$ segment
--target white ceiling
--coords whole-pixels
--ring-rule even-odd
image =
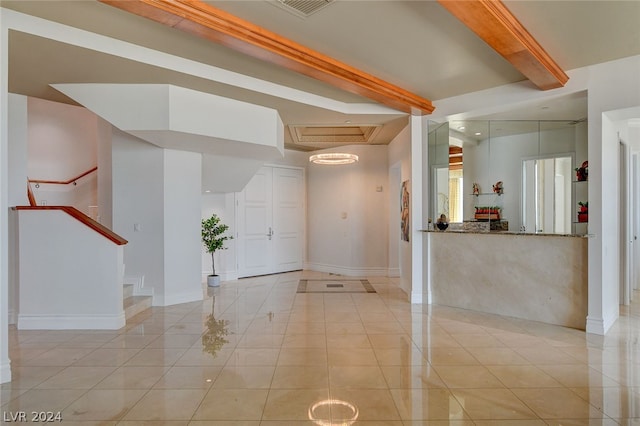
[[[215,6],[433,101],[436,108],[440,99],[524,80],[520,73],[435,1],[358,1],[338,0],[307,18],[302,18],[262,0],[208,2]],[[405,114],[353,114],[341,113],[248,90],[27,34],[11,31],[10,36],[9,88],[11,92],[62,102],[74,103],[48,85],[54,83],[153,83],[172,84],[270,107],[278,110],[285,125],[328,125],[349,124],[386,125],[377,133],[375,143],[388,143],[403,126]],[[243,55],[221,46],[92,0],[76,1],[1,1],[2,6],[147,47],[346,103],[373,103],[373,101],[343,91],[313,79]],[[565,71],[597,63],[640,54],[640,1],[505,1],[506,5]],[[578,96],[520,111],[514,110],[490,118],[519,118],[577,120],[586,116],[586,98]],[[290,134],[285,143],[291,144]]]

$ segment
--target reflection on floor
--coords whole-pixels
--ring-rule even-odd
[[[299,280],[340,280],[334,276],[306,271],[223,283],[202,302],[152,309],[136,317],[121,331],[9,331],[13,382],[0,386],[0,403],[4,418],[20,412],[60,412],[64,424],[99,425],[391,425],[595,425],[640,424],[640,358],[638,348],[640,309],[632,304],[606,337],[588,335],[578,330],[436,306],[409,305],[393,278],[367,277],[377,293],[297,293]]]

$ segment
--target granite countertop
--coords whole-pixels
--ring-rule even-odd
[[[450,233],[461,234],[502,235],[525,236],[535,236],[542,237],[546,236],[551,237],[567,237],[590,238],[594,236],[591,234],[569,234],[547,233],[534,233],[530,232],[508,231],[482,231],[472,230],[452,229],[448,229],[444,231],[438,230],[421,229],[419,232],[430,233]]]

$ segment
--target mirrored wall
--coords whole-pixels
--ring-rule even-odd
[[[585,120],[568,121],[554,120],[460,120],[442,124],[433,123],[429,128],[429,163],[431,203],[430,217],[435,219],[444,213],[452,222],[487,220],[504,222],[502,229],[517,232],[572,234],[585,234],[587,230],[588,216],[577,214],[588,205],[588,179],[579,180],[576,171],[587,159],[587,125]]]

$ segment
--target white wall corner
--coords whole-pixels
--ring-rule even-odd
[[[389,268],[387,274],[388,277],[400,277],[400,269],[399,267],[395,267],[393,268]]]

